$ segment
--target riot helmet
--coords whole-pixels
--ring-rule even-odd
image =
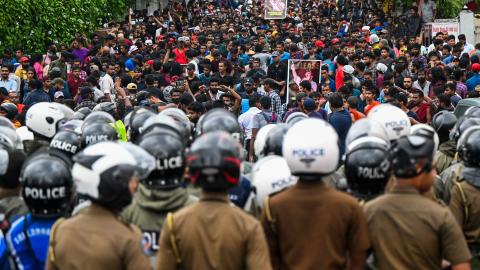
[[[239,184],[242,150],[242,148],[238,141],[229,134],[224,131],[212,131],[202,135],[194,141],[187,155],[187,160],[190,172],[192,183],[208,191],[225,191]]]

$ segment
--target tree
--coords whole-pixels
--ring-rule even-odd
[[[126,13],[126,7],[125,0],[16,0],[11,0],[2,2],[2,11],[0,23],[0,50],[7,48],[21,48],[27,52],[32,53],[40,53],[45,51],[47,45],[55,42],[67,44],[70,42],[75,33],[90,33],[102,26],[104,22],[119,18]]]

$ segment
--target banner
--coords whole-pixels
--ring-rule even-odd
[[[266,0],[265,3],[265,19],[284,19],[286,18],[287,10],[287,0]]]
[[[321,68],[322,60],[301,60],[289,59],[288,62],[288,67],[289,71],[287,79],[287,84],[288,88],[287,95],[287,102],[289,99],[290,91],[294,92],[298,92],[300,83],[305,80],[310,82],[312,87],[312,92],[321,91]]]

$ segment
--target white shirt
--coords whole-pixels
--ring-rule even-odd
[[[414,82],[412,86],[414,88],[420,89],[424,94],[426,96],[428,96],[430,88],[431,83],[430,81],[426,81],[424,87],[422,88],[418,80]]]
[[[100,87],[101,91],[105,94],[109,94],[112,98],[113,101],[115,92],[113,78],[107,73],[101,78],[100,83]]]
[[[255,115],[262,111],[256,107],[250,107],[246,112],[242,114],[238,117],[238,121],[241,126],[243,129],[246,135],[246,139],[251,139],[252,133],[252,124],[254,115]]]
[[[466,42],[464,46],[464,51],[461,53],[471,53],[469,52],[475,49],[473,45],[467,42]]]
[[[224,94],[224,92],[219,90],[218,89],[216,94],[211,93],[213,92],[208,91],[209,94],[212,100],[212,101],[217,100],[219,100],[222,94]]]

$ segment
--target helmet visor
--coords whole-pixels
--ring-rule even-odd
[[[9,163],[9,154],[7,150],[3,149],[0,148],[0,175],[5,175],[8,169]]]
[[[134,157],[137,162],[135,166],[135,173],[139,180],[146,179],[155,168],[156,164],[155,158],[142,148],[130,143],[122,143],[123,147],[125,147],[128,152]]]

